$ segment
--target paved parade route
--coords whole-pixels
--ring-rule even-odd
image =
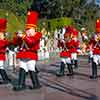
[[[59,77],[61,78],[55,76],[56,71],[60,69],[59,68],[60,60],[59,60],[52,58],[52,60],[50,62],[44,61],[41,62],[40,60],[37,64],[37,65],[40,69],[39,77],[42,87],[41,89],[35,90],[31,90],[27,89],[23,91],[17,92],[15,92],[11,90],[12,86],[9,84],[5,85],[1,85],[0,88],[0,100],[100,100],[100,79],[99,74],[100,76],[100,70],[98,66],[98,79],[94,80],[89,79],[89,77],[91,73],[91,69],[88,63],[87,57],[79,57],[79,69],[75,69],[75,75],[73,77],[69,77],[65,75],[64,77]],[[31,84],[30,80],[28,77],[26,81],[27,84]],[[65,70],[65,74],[67,74],[67,67]]]

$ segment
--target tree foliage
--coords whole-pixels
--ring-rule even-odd
[[[39,6],[40,8],[40,10],[42,17],[52,18],[56,18],[69,16],[73,16],[74,8],[77,8],[79,6],[80,2],[80,0],[37,0],[37,2],[36,0],[37,4],[40,4],[35,6]]]
[[[24,17],[21,19],[24,19],[27,11],[27,9],[37,10],[39,11],[41,16],[39,17],[49,19],[64,17],[70,17],[74,19],[79,25],[84,25],[82,24],[89,25],[87,24],[91,21],[95,21],[96,17],[97,9],[93,4],[88,4],[87,6],[87,0],[0,0],[0,9],[10,10],[10,11],[19,16]]]
[[[31,5],[33,0],[0,0],[0,9],[3,9],[11,11],[15,14],[20,16],[25,14],[27,10],[30,6]]]

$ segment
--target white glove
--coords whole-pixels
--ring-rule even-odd
[[[17,35],[18,37],[22,37],[24,35],[22,34],[23,32],[19,30]]]
[[[22,34],[17,34],[18,37],[22,37],[24,35]]]

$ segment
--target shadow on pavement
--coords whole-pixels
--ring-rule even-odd
[[[76,96],[86,100],[98,100],[98,97],[95,95],[91,93],[85,91],[71,86],[67,84],[62,84],[64,83],[52,81],[46,78],[41,78],[41,83],[44,85],[53,89],[55,89],[61,92],[63,92],[73,96]],[[66,85],[66,86],[65,87],[65,85]]]

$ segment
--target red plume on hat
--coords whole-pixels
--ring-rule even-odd
[[[35,11],[28,11],[27,15],[26,24],[26,29],[32,28],[36,28],[37,26],[39,13]]]
[[[100,18],[96,20],[96,32],[99,33],[100,33]]]
[[[4,18],[0,18],[0,31],[5,31],[6,29],[7,24],[7,20]]]

